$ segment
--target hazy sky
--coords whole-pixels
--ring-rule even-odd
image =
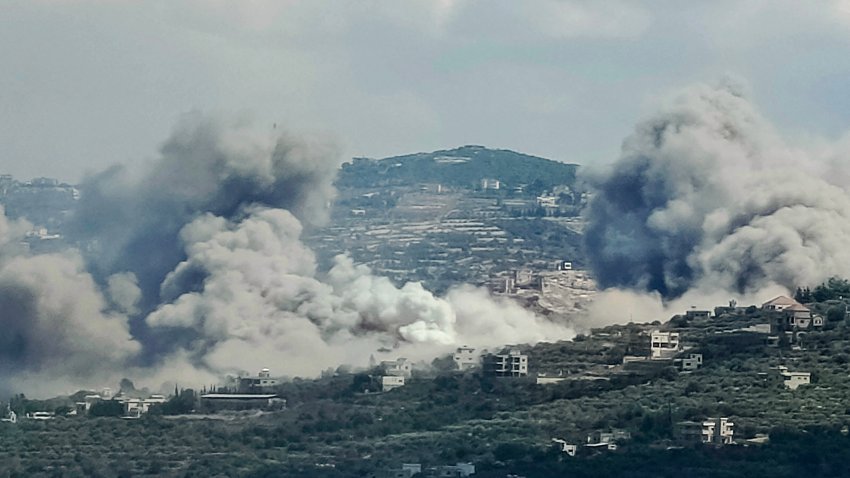
[[[273,123],[295,131],[331,135],[348,156],[380,156],[474,144],[506,148],[583,164],[613,161],[632,125],[674,90],[696,82],[711,82],[730,74],[747,82],[756,105],[787,135],[804,142],[844,135],[850,118],[850,1],[556,1],[476,1],[162,0],[0,0],[0,170],[24,178],[46,175],[72,181],[115,162],[132,162],[151,158],[181,113],[197,110],[245,115],[270,128]]]

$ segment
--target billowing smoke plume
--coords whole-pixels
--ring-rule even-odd
[[[159,159],[133,167],[114,167],[85,181],[80,187],[84,192],[72,229],[73,235],[83,243],[95,246],[87,256],[94,272],[100,277],[128,271],[133,272],[144,295],[143,306],[150,306],[158,301],[159,287],[165,277],[185,256],[178,237],[180,229],[199,216],[208,213],[227,218],[235,217],[248,204],[258,204],[287,209],[301,220],[311,224],[321,222],[326,218],[328,202],[335,196],[332,182],[341,158],[327,141],[309,141],[285,135],[259,134],[245,122],[227,121],[193,113],[181,119],[170,138],[162,145]],[[184,275],[183,287],[195,287],[195,278]]]
[[[5,215],[0,214],[0,325],[0,382],[5,382],[8,377],[15,376],[19,382],[38,377],[29,384],[29,390],[44,390],[43,385],[74,382],[84,386],[99,373],[105,363],[108,368],[127,366],[131,358],[140,351],[140,344],[130,336],[127,316],[110,310],[107,299],[101,294],[92,277],[85,270],[81,257],[73,251],[57,254],[30,256],[18,246],[28,225],[6,221]]]
[[[183,228],[181,235],[188,257],[165,279],[163,290],[181,281],[182,273],[201,274],[205,277],[201,290],[184,293],[146,317],[150,327],[173,329],[189,336],[186,341],[193,361],[199,368],[222,373],[247,370],[263,362],[286,374],[312,374],[341,363],[365,364],[370,355],[380,349],[392,349],[391,356],[405,355],[411,358],[430,358],[459,344],[486,346],[572,337],[570,330],[544,320],[510,302],[496,303],[486,291],[466,287],[452,290],[445,299],[437,298],[417,283],[408,283],[399,289],[386,278],[373,276],[367,267],[354,265],[349,257],[337,256],[335,265],[326,275],[317,272],[313,253],[299,240],[302,225],[286,210],[249,206],[238,220],[229,220],[209,214],[199,218]]]
[[[573,330],[541,318],[506,299],[493,299],[486,291],[465,286],[452,289],[444,298],[436,297],[415,282],[400,287],[339,255],[330,271],[318,270],[313,252],[300,240],[303,224],[321,223],[335,192],[331,184],[340,161],[334,148],[320,142],[258,135],[245,125],[193,115],[183,119],[163,146],[159,158],[132,168],[114,168],[90,178],[82,185],[83,200],[74,220],[74,235],[84,251],[34,257],[10,252],[0,267],[0,325],[13,333],[0,338],[0,357],[7,366],[0,374],[18,386],[32,387],[34,383],[81,384],[78,376],[116,383],[123,374],[154,388],[165,380],[205,384],[225,374],[267,367],[289,375],[310,375],[339,364],[367,364],[370,355],[429,359],[460,344],[485,347],[573,337]],[[0,221],[0,252],[18,243],[9,234],[19,226]],[[60,375],[69,377],[61,382],[42,380]]]
[[[832,185],[820,176],[832,166],[784,144],[734,85],[715,87],[699,86],[688,91],[666,110],[637,126],[635,133],[624,142],[622,157],[605,174],[590,178],[597,191],[589,209],[586,244],[591,266],[601,286],[656,291],[669,300],[693,289],[750,293],[776,284],[791,290],[797,285],[816,284],[833,275],[850,274],[850,252],[845,243],[850,234],[850,198],[844,188]]]

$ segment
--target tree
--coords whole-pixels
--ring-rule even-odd
[[[831,323],[836,323],[841,321],[845,319],[846,312],[846,308],[842,305],[843,306],[833,306],[828,309],[826,316],[827,321]]]
[[[124,413],[124,407],[121,402],[114,400],[103,400],[93,403],[89,411],[89,416],[100,417],[121,417]]]

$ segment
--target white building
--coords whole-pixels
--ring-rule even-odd
[[[479,362],[479,358],[475,352],[474,348],[466,346],[458,347],[453,356],[453,360],[458,370],[464,371],[472,369],[478,366]]]
[[[552,438],[553,443],[555,443],[559,450],[573,457],[576,456],[577,448],[577,444],[568,444],[565,440],[557,438]]]
[[[660,360],[671,359],[681,351],[678,332],[669,332],[651,331],[651,339],[650,358],[654,360]]]
[[[381,361],[381,368],[385,375],[394,376],[411,377],[412,373],[412,364],[407,358],[400,358],[394,361]]]
[[[688,442],[711,443],[719,445],[730,444],[732,443],[734,432],[734,423],[727,418],[722,417],[720,418],[711,418],[698,422],[687,421],[678,423],[679,434],[683,440]]]
[[[791,372],[784,366],[779,366],[778,369],[781,377],[782,377],[784,386],[791,390],[795,390],[802,385],[807,385],[811,383],[811,372]]]
[[[263,368],[258,374],[257,376],[243,377],[238,377],[238,389],[240,393],[267,393],[271,389],[280,384],[279,380],[271,377],[269,368]]]
[[[162,395],[152,395],[145,399],[139,398],[123,397],[118,400],[123,403],[124,407],[125,416],[132,417],[138,417],[149,412],[150,408],[158,404],[162,404],[167,401],[166,397]]]
[[[501,182],[497,179],[485,178],[481,180],[481,188],[485,190],[499,190],[501,186]]]
[[[405,385],[405,377],[401,375],[386,375],[381,377],[381,387],[383,392],[385,392],[401,387]]]
[[[508,354],[488,354],[482,358],[484,373],[501,377],[522,377],[528,375],[528,356],[515,349],[511,349]]]

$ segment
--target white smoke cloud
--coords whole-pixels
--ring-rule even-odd
[[[621,287],[658,292],[668,300],[696,290],[703,294],[721,290],[733,295],[748,294],[778,285],[790,290],[799,285],[814,285],[834,275],[850,274],[850,255],[842,244],[850,231],[850,197],[844,187],[832,185],[821,175],[835,168],[837,163],[823,161],[822,154],[789,147],[754,109],[739,88],[727,82],[717,87],[699,86],[690,89],[659,114],[638,125],[635,133],[624,142],[622,157],[604,174],[591,179],[598,191],[589,209],[586,242],[593,269],[602,287]]]
[[[268,366],[287,375],[310,375],[340,364],[365,365],[370,355],[384,349],[387,356],[429,359],[458,345],[490,346],[572,338],[572,330],[539,317],[508,300],[493,300],[486,291],[469,287],[453,288],[445,298],[436,297],[416,282],[397,287],[386,278],[374,276],[366,266],[355,265],[349,257],[337,256],[334,267],[324,275],[317,272],[313,253],[300,241],[301,225],[288,211],[251,205],[240,220],[228,220],[208,214],[185,226],[180,235],[185,244],[187,259],[179,265],[162,286],[166,288],[185,271],[203,272],[203,290],[184,293],[171,303],[163,305],[146,318],[150,327],[179,329],[192,334],[189,347],[190,362],[206,373],[227,374]]]
[[[72,250],[62,253],[31,256],[16,248],[10,253],[10,246],[20,243],[26,223],[7,221],[0,208],[0,350],[0,380],[7,386],[39,393],[72,381],[82,386],[98,380],[99,375],[116,371],[128,366],[129,362],[141,349],[140,345],[130,334],[127,316],[111,309],[92,277],[85,269],[82,258]]]

